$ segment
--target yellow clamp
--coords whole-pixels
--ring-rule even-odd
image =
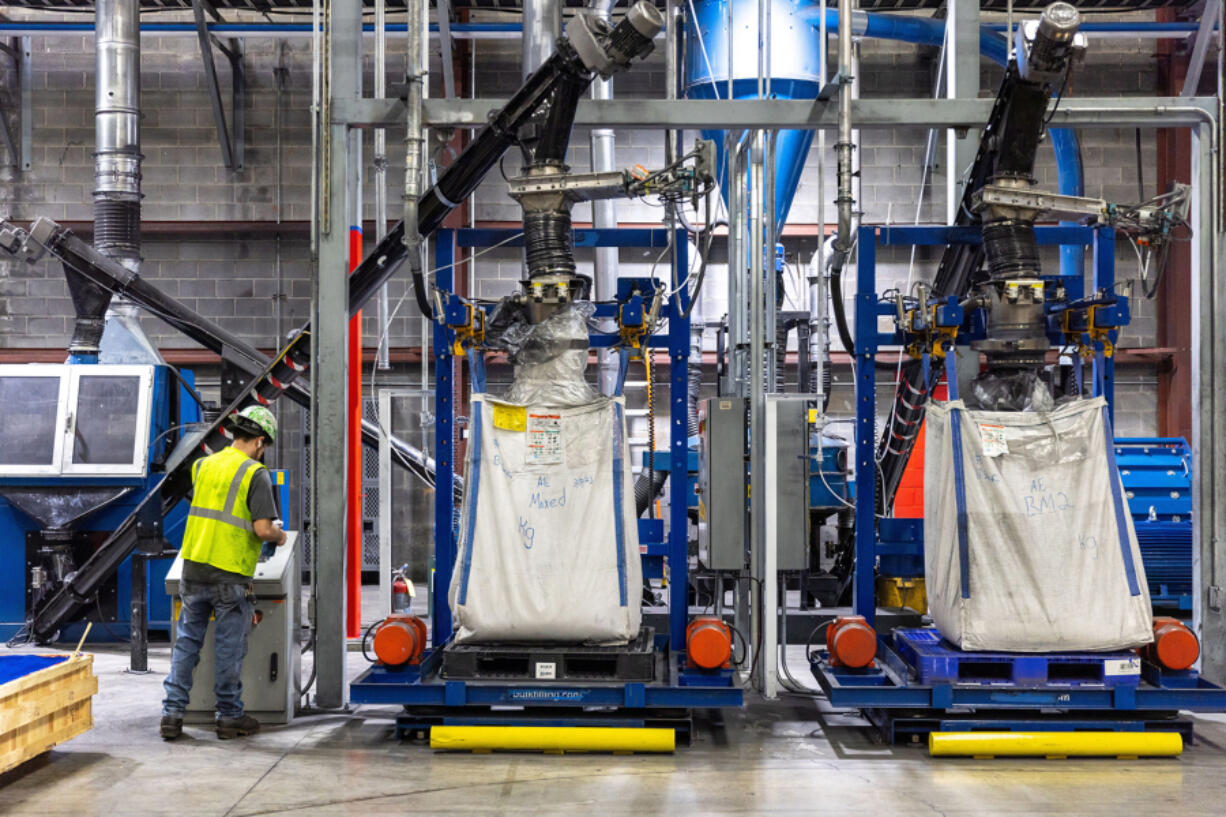
[[[939,304],[934,304],[929,307],[928,326],[937,328],[911,334],[916,335],[916,339],[907,344],[905,349],[909,356],[916,359],[921,358],[925,348],[929,348],[933,356],[938,359],[942,359],[947,355],[944,346],[944,341],[954,342],[958,331],[958,327],[936,327],[936,315]],[[908,326],[914,325],[914,309],[906,313]]]
[[[1091,343],[1100,342],[1103,344],[1103,350],[1105,358],[1111,358],[1114,353],[1114,345],[1110,337],[1111,328],[1097,326],[1096,321],[1097,310],[1101,307],[1095,306],[1090,306],[1087,311],[1087,333],[1090,337]],[[1092,352],[1087,356],[1092,356]]]
[[[1094,358],[1096,351],[1093,344],[1100,341],[1103,345],[1103,351],[1106,358],[1113,357],[1115,347],[1110,337],[1111,327],[1099,327],[1096,322],[1096,313],[1100,306],[1090,306],[1086,308],[1087,326],[1085,332],[1077,332],[1070,330],[1069,325],[1072,312],[1067,310],[1062,317],[1062,331],[1076,348],[1079,355],[1084,359],[1088,360]],[[1082,343],[1080,338],[1084,335],[1089,337],[1090,343]]]
[[[938,327],[935,333],[932,349],[933,356],[939,360],[943,360],[946,356],[947,352],[945,342],[948,341],[951,347],[954,345],[958,331],[958,327]]]
[[[642,325],[635,327],[634,326],[628,327],[622,324],[619,319],[619,333],[623,341],[631,347],[637,349],[642,349],[642,339],[646,332],[646,322]],[[619,317],[620,319],[620,312],[625,306],[619,306]]]
[[[477,346],[483,342],[485,330],[485,314],[483,310],[477,309],[471,304],[464,304],[468,312],[468,325],[454,328],[455,338],[453,345],[453,353],[459,355],[464,354],[465,348]]]

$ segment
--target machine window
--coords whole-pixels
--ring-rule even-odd
[[[73,463],[91,465],[125,465],[132,464],[137,432],[136,423],[139,409],[140,389],[140,376],[80,376],[78,388],[73,453]]]
[[[54,465],[55,440],[61,377],[53,376],[0,376],[0,406],[5,407],[0,414],[0,465]]]

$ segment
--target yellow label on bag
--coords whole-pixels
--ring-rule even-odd
[[[496,428],[512,431],[522,432],[527,430],[527,407],[492,403],[493,415],[493,423]]]

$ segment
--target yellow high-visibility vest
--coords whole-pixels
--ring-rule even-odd
[[[232,447],[228,448],[193,463],[193,496],[186,523],[181,552],[184,559],[213,566],[219,569],[248,576],[254,575],[262,543],[253,531],[253,522],[247,502],[248,491],[254,475],[265,466]]]

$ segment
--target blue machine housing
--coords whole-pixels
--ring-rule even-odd
[[[29,613],[31,574],[28,558],[32,547],[44,540],[60,541],[71,540],[79,551],[99,545],[140,504],[161,479],[156,466],[169,453],[168,444],[177,438],[170,433],[172,428],[201,421],[199,407],[187,389],[175,381],[167,365],[152,366],[152,389],[145,432],[148,446],[142,474],[113,476],[80,474],[0,475],[0,590],[0,637],[10,639],[24,628]],[[78,639],[88,619],[102,625],[92,627],[89,641],[126,640],[130,618],[131,557],[127,558],[111,580],[104,584],[98,600],[86,611],[85,620],[68,625],[59,634],[64,642]],[[95,500],[85,499],[85,513],[52,531],[44,532],[45,526],[20,506],[23,489],[50,489],[65,497],[89,497],[91,490],[119,494],[107,502],[103,492]],[[172,617],[171,599],[164,591],[164,578],[173,560],[164,558],[149,560],[148,583],[148,621],[151,630],[169,630]],[[163,519],[163,536],[174,548],[180,545],[186,517],[186,503],[180,503]],[[66,364],[60,367],[37,366],[38,373],[53,376],[56,369],[62,369],[67,382],[68,375],[100,373],[109,367],[89,364]],[[183,379],[194,387],[193,372],[183,371]],[[5,374],[19,374],[24,367],[9,366]],[[54,432],[66,434],[63,423]]]

